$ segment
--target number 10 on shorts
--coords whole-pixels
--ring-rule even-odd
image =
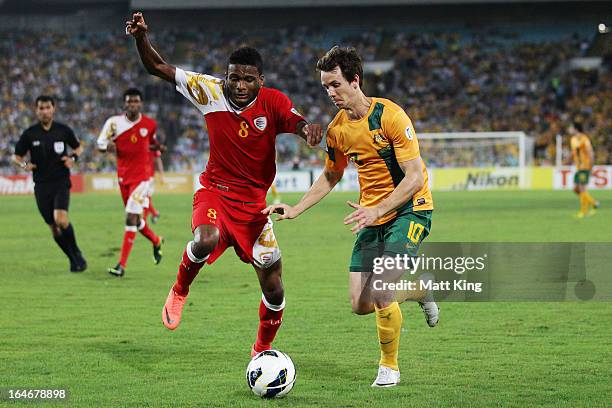
[[[407,236],[414,244],[418,244],[424,229],[424,227],[422,224],[411,221],[410,223],[409,230]]]

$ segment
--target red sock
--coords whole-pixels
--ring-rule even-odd
[[[120,265],[125,268],[129,255],[133,246],[136,234],[136,227],[132,227],[126,226],[126,229],[124,233],[124,237],[121,250]]]
[[[276,311],[269,309],[265,304],[263,298],[260,303],[259,312],[260,321],[256,340],[254,348],[256,352],[259,352],[270,349],[273,341],[282,322],[282,318],[284,307],[284,302],[279,306],[280,310]]]
[[[181,296],[186,296],[189,292],[189,287],[197,275],[199,271],[203,266],[206,258],[201,260],[196,258],[191,254],[188,253],[186,248],[183,253],[177,276],[177,279],[173,287],[174,291]],[[189,242],[187,246],[189,248],[192,242]]]
[[[157,210],[154,207],[152,201],[152,197],[149,197],[149,205],[147,209],[148,213],[154,215],[152,216],[156,216],[159,214]]]
[[[139,229],[139,232],[155,245],[158,245],[160,242],[160,238],[150,229],[146,223],[143,218],[138,229]]]

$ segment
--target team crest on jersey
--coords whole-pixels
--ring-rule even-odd
[[[59,154],[63,153],[65,148],[64,143],[65,142],[60,141],[58,142],[54,142],[54,149],[55,153]]]
[[[262,131],[264,131],[267,126],[267,119],[265,116],[262,116],[255,118],[253,122],[255,127],[259,130]]]
[[[148,129],[146,128],[140,128],[139,132],[142,137],[146,137],[148,134]]]
[[[372,136],[374,141],[377,144],[383,144],[388,141],[385,135],[381,133],[376,133]]]

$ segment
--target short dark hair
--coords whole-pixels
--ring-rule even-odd
[[[242,46],[231,53],[228,64],[233,64],[248,65],[255,66],[258,70],[259,74],[263,74],[263,60],[261,55],[255,48],[246,46]]]
[[[332,48],[321,58],[317,61],[317,70],[325,72],[329,72],[339,67],[343,76],[348,82],[352,82],[357,74],[359,78],[359,85],[361,86],[363,82],[363,71],[361,58],[354,47],[341,47],[336,45]]]
[[[583,124],[582,122],[578,120],[574,120],[572,124],[575,129],[579,132],[583,132]]]
[[[35,102],[35,106],[38,106],[38,103],[41,102],[49,102],[53,105],[51,106],[55,106],[55,101],[53,97],[48,95],[40,95],[36,98]]]
[[[142,93],[139,89],[135,88],[128,88],[123,94],[123,99],[124,101],[127,96],[139,96],[142,101],[143,99]]]

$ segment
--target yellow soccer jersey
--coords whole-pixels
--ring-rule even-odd
[[[589,137],[583,133],[579,133],[571,137],[570,142],[573,160],[578,170],[591,170],[593,164],[591,161],[590,153],[592,150],[592,146]]]
[[[340,110],[328,127],[327,136],[327,150],[326,167],[333,170],[343,170],[351,159],[357,169],[360,187],[360,205],[367,207],[375,206],[388,197],[405,176],[398,163],[411,160],[420,157],[418,141],[410,119],[401,107],[389,100],[381,98],[372,98],[372,103],[366,116],[358,120],[350,120],[344,109]],[[428,184],[428,176],[424,163],[422,163],[422,171],[425,182],[423,188],[414,195],[412,201],[413,211],[433,210],[433,200]],[[395,217],[395,211],[378,220],[377,225],[387,222]]]

